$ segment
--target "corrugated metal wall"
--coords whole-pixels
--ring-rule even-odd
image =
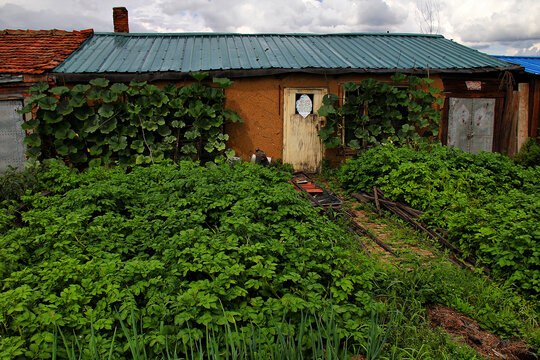
[[[0,172],[5,171],[9,166],[16,167],[20,169],[24,169],[25,155],[25,146],[23,145],[23,141],[25,134],[21,127],[23,120],[23,116],[15,111],[22,107],[22,100],[2,100],[0,103]]]

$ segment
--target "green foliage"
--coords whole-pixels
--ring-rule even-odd
[[[200,360],[205,359],[212,360],[217,359],[232,360],[236,359],[249,360],[267,359],[272,360],[298,360],[308,358],[333,360],[344,359],[354,355],[358,358],[359,350],[351,351],[347,339],[343,340],[336,323],[332,307],[318,316],[302,314],[297,332],[293,333],[282,324],[290,328],[291,324],[283,319],[280,323],[274,322],[273,334],[265,333],[251,324],[246,328],[239,329],[236,325],[232,326],[227,324],[218,327],[217,332],[213,329],[206,329],[203,339],[189,341],[181,346],[173,346],[165,336],[165,349],[160,356],[149,355],[147,349],[148,345],[144,340],[146,336],[145,332],[142,328],[143,321],[136,319],[133,312],[127,323],[119,318],[120,328],[128,343],[130,352],[127,358],[136,360],[159,359],[177,360],[181,359]],[[70,360],[78,360],[86,354],[90,354],[90,360],[100,360],[106,358],[111,360],[115,350],[120,345],[116,343],[114,334],[111,342],[106,344],[108,351],[99,351],[104,347],[95,331],[91,331],[91,336],[87,345],[78,341],[67,341],[60,327],[55,327],[58,329],[53,339],[52,358],[66,358]],[[64,356],[60,342],[64,345],[65,352]]]
[[[433,226],[446,229],[450,238],[459,244],[465,255],[477,258],[479,266],[488,266],[492,271],[492,276],[514,286],[523,293],[536,297],[540,291],[540,200],[540,167],[527,169],[515,164],[506,156],[491,153],[471,154],[437,145],[417,150],[408,146],[400,147],[385,145],[362,153],[357,159],[351,160],[341,169],[340,178],[345,186],[352,191],[371,191],[373,184],[382,189],[389,198],[407,203],[426,212],[422,220]]]
[[[182,162],[178,165],[162,164],[146,167],[135,167],[129,172],[119,167],[108,170],[97,166],[78,173],[55,163],[39,179],[50,194],[28,193],[20,199],[25,205],[21,222],[5,220],[0,240],[0,276],[3,286],[0,292],[0,358],[50,358],[55,325],[62,329],[67,342],[77,341],[89,345],[94,330],[105,358],[117,326],[116,311],[123,322],[131,316],[131,309],[136,309],[149,358],[154,358],[163,352],[167,344],[182,344],[203,339],[206,331],[219,332],[226,324],[236,324],[241,334],[253,325],[266,337],[276,336],[276,324],[286,334],[296,334],[303,314],[319,314],[332,303],[340,339],[348,337],[358,343],[364,340],[365,329],[362,325],[369,315],[372,266],[339,244],[353,241],[347,231],[324,217],[305,200],[301,200],[288,182],[289,174],[249,164],[203,167],[191,162]],[[119,331],[116,335],[115,359],[121,359],[129,353],[129,343]],[[313,318],[305,325],[315,327]]]
[[[377,272],[373,293],[377,300],[389,304],[390,309],[399,309],[394,316],[393,326],[389,328],[388,344],[395,359],[467,359],[480,358],[473,350],[453,342],[439,330],[433,331],[425,319],[429,317],[426,309],[435,304],[446,306],[474,319],[482,329],[490,329],[492,333],[502,337],[511,339],[517,336],[525,340],[532,346],[537,348],[540,337],[537,326],[537,312],[532,309],[533,304],[512,293],[512,288],[501,286],[483,276],[455,266],[443,258],[429,260],[416,258],[406,260],[398,267],[390,267],[384,272]]]
[[[327,148],[334,148],[342,144],[341,135],[345,131],[345,146],[355,149],[370,147],[377,144],[391,142],[402,144],[407,143],[412,143],[427,139],[432,139],[437,136],[440,118],[440,113],[434,105],[442,106],[441,99],[436,97],[438,89],[430,86],[432,80],[419,78],[402,74],[397,74],[392,77],[393,85],[371,79],[365,80],[360,84],[349,82],[342,85],[346,96],[345,103],[341,106],[336,105],[339,99],[335,94],[326,95],[323,101],[323,106],[319,109],[318,114],[327,118],[326,125],[319,131],[319,135]],[[407,80],[407,86],[400,86]]]
[[[528,138],[527,140],[520,150],[518,154],[514,158],[515,162],[521,165],[528,167],[540,166],[540,138]]]
[[[33,160],[59,157],[80,168],[98,164],[106,165],[115,162],[124,165],[152,163],[168,158],[177,162],[183,159],[211,160],[224,153],[228,136],[222,132],[224,123],[243,121],[236,112],[224,108],[224,88],[231,85],[233,81],[223,78],[213,79],[220,89],[200,82],[209,74],[197,73],[192,75],[198,82],[179,88],[171,84],[161,88],[142,82],[132,81],[129,85],[118,83],[110,84],[108,80],[101,78],[91,80],[89,84],[78,84],[71,88],[61,86],[50,89],[47,84],[35,84],[31,89],[33,94],[21,113],[35,112],[34,118],[23,124],[23,128],[30,131],[23,142],[30,147],[26,154]]]

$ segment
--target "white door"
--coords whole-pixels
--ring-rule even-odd
[[[22,105],[22,101],[18,100],[0,100],[0,172],[5,171],[10,166],[24,170],[24,163],[26,159],[25,154],[25,147],[23,144],[23,140],[25,136],[25,132],[21,127],[23,120],[23,116],[15,111],[21,109]]]
[[[323,148],[321,140],[318,135],[321,125],[322,118],[316,113],[322,104],[322,98],[327,93],[327,89],[294,89],[288,88],[284,90],[284,121],[283,150],[283,162],[293,164],[295,171],[303,171],[309,173],[314,173],[319,172],[323,156]]]
[[[447,146],[455,146],[467,152],[477,153],[481,151],[492,152],[495,105],[495,99],[479,98],[450,98]]]

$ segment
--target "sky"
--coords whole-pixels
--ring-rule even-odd
[[[123,6],[128,9],[130,32],[225,32],[248,33],[336,33],[340,32],[417,33],[435,32],[460,43],[492,55],[540,56],[540,0],[456,0],[452,1],[428,0],[199,0],[122,0],[115,1],[95,0],[0,0],[0,29],[46,29],[79,30],[92,28],[97,32],[113,32],[112,7]]]

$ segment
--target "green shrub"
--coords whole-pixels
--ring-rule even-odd
[[[296,194],[288,182],[288,174],[249,164],[203,167],[191,162],[182,162],[179,166],[168,164],[134,168],[131,172],[121,169],[91,168],[81,174],[53,163],[41,179],[50,196],[34,193],[21,197],[28,207],[22,214],[22,223],[6,220],[4,233],[0,235],[0,275],[3,285],[0,294],[0,358],[50,357],[55,325],[63,329],[69,342],[76,333],[82,343],[89,343],[91,323],[104,349],[110,344],[116,324],[115,312],[124,321],[136,309],[150,354],[160,354],[166,346],[201,339],[207,330],[234,323],[241,331],[251,324],[271,336],[276,334],[274,320],[288,332],[294,333],[303,313],[318,314],[332,303],[340,336],[361,341],[366,331],[362,324],[369,316],[371,301],[370,291],[373,269],[368,261],[356,261],[362,257],[345,249],[342,244],[352,241],[346,230],[327,219]],[[126,357],[129,349],[124,335],[116,333],[115,358]],[[291,325],[280,323],[286,317]]]
[[[375,184],[391,199],[401,201],[426,212],[423,219],[427,223],[447,230],[450,238],[459,244],[465,255],[477,257],[479,266],[485,265],[492,269],[492,276],[503,280],[526,294],[537,296],[540,291],[540,215],[540,167],[524,168],[503,155],[490,153],[470,154],[454,148],[450,149],[440,145],[434,145],[417,150],[407,146],[401,148],[388,144],[363,153],[343,166],[340,172],[340,179],[350,191],[371,191]]]
[[[528,167],[540,166],[540,138],[528,138],[527,140],[520,150],[518,154],[514,158],[515,162],[521,165]]]

